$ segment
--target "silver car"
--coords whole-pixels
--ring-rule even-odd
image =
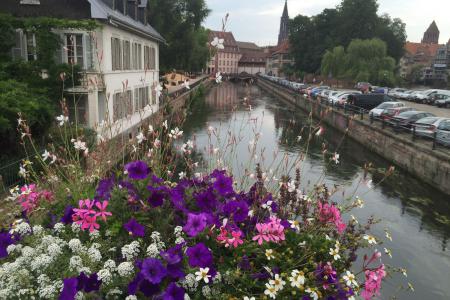
[[[446,120],[448,120],[448,118],[436,117],[427,117],[419,120],[414,123],[413,126],[415,129],[416,135],[425,137],[432,138],[434,137],[434,133],[437,132],[437,128],[439,127],[440,123]]]
[[[437,142],[444,145],[445,146],[450,146],[450,119],[443,119],[439,124],[437,128],[436,138]]]

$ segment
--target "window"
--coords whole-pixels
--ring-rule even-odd
[[[137,70],[141,70],[142,68],[142,45],[138,43],[133,43],[132,48],[132,69]]]
[[[113,97],[113,121],[116,121],[124,118],[128,115],[131,115],[133,111],[132,102],[132,90],[128,90],[124,92],[115,93]]]
[[[26,35],[27,45],[26,43],[27,55],[27,60],[30,61],[37,60],[36,43],[36,38],[34,33],[27,33]]]
[[[136,112],[140,110],[145,108],[149,103],[149,87],[142,87],[140,88],[136,88],[134,91],[134,111]]]
[[[112,69],[113,71],[122,69],[122,44],[119,38],[112,38],[111,41],[112,62]]]
[[[128,41],[123,41],[123,70],[130,70],[131,68],[130,46],[130,42]]]
[[[83,67],[84,67],[84,54],[83,39],[83,35],[81,34],[66,34],[66,44],[67,58],[67,62],[70,64],[77,64]]]
[[[144,46],[144,65],[145,69],[150,70],[155,70],[156,68],[156,49],[152,47],[146,46]]]

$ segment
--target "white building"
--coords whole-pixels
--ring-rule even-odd
[[[70,118],[95,129],[107,139],[122,133],[134,135],[142,120],[146,119],[158,110],[159,103],[154,88],[159,82],[159,44],[165,41],[162,36],[147,23],[147,0],[1,0],[0,11],[20,17],[32,17],[43,16],[70,19],[91,19],[97,21],[100,26],[91,32],[67,29],[55,31],[60,37],[62,44],[56,56],[58,62],[79,65],[83,70],[83,80],[80,86],[71,86],[65,89],[65,97],[70,109]],[[18,30],[15,47],[12,51],[13,56],[28,60],[37,58],[34,50],[36,38]],[[106,130],[104,123],[109,124]]]

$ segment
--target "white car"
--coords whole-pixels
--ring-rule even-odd
[[[370,111],[370,115],[373,117],[380,117],[382,112],[387,109],[391,108],[404,107],[405,105],[404,103],[400,102],[384,102],[375,108]]]
[[[346,90],[344,91],[340,91],[335,94],[331,96],[329,96],[328,100],[330,104],[335,104],[339,102],[342,98],[351,94],[361,94],[361,92],[357,91],[350,90]]]

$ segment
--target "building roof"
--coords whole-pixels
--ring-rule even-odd
[[[131,30],[147,37],[161,42],[165,42],[164,38],[151,26],[138,20],[137,16],[133,18],[118,11],[113,9],[111,0],[40,0],[38,4],[29,5],[25,4],[21,4],[19,0],[0,0],[0,12],[9,13],[17,17],[47,17],[71,19],[77,20],[84,19],[96,19],[105,22],[110,22],[115,25],[123,27],[127,30]],[[147,0],[140,0],[138,7],[141,10],[145,10]]]
[[[262,51],[262,48],[261,48],[254,43],[252,42],[244,42],[238,41],[236,42],[240,50],[244,49]]]
[[[432,22],[427,30],[427,32],[435,32],[439,33],[440,32],[435,21],[433,19],[433,22]]]
[[[420,43],[406,42],[405,46],[405,50],[408,54],[413,55],[417,55],[421,54],[425,56],[433,56],[433,58],[436,54],[438,49],[443,46],[438,44]]]
[[[284,10],[283,11],[282,18],[288,18],[289,20],[288,8],[287,4],[287,0],[285,2]]]
[[[214,31],[211,30],[209,33],[209,41],[211,42],[215,38],[223,39],[224,41],[223,45],[225,49],[221,51],[229,52],[229,51],[233,52],[237,52],[239,49],[238,45],[234,37],[232,32]]]
[[[240,60],[239,59],[239,63],[265,63],[267,56],[268,56],[267,53],[261,52],[248,52],[246,53],[242,53],[242,56]]]
[[[284,40],[281,44],[271,49],[272,55],[282,54],[286,54],[289,53],[290,47],[289,40]]]

